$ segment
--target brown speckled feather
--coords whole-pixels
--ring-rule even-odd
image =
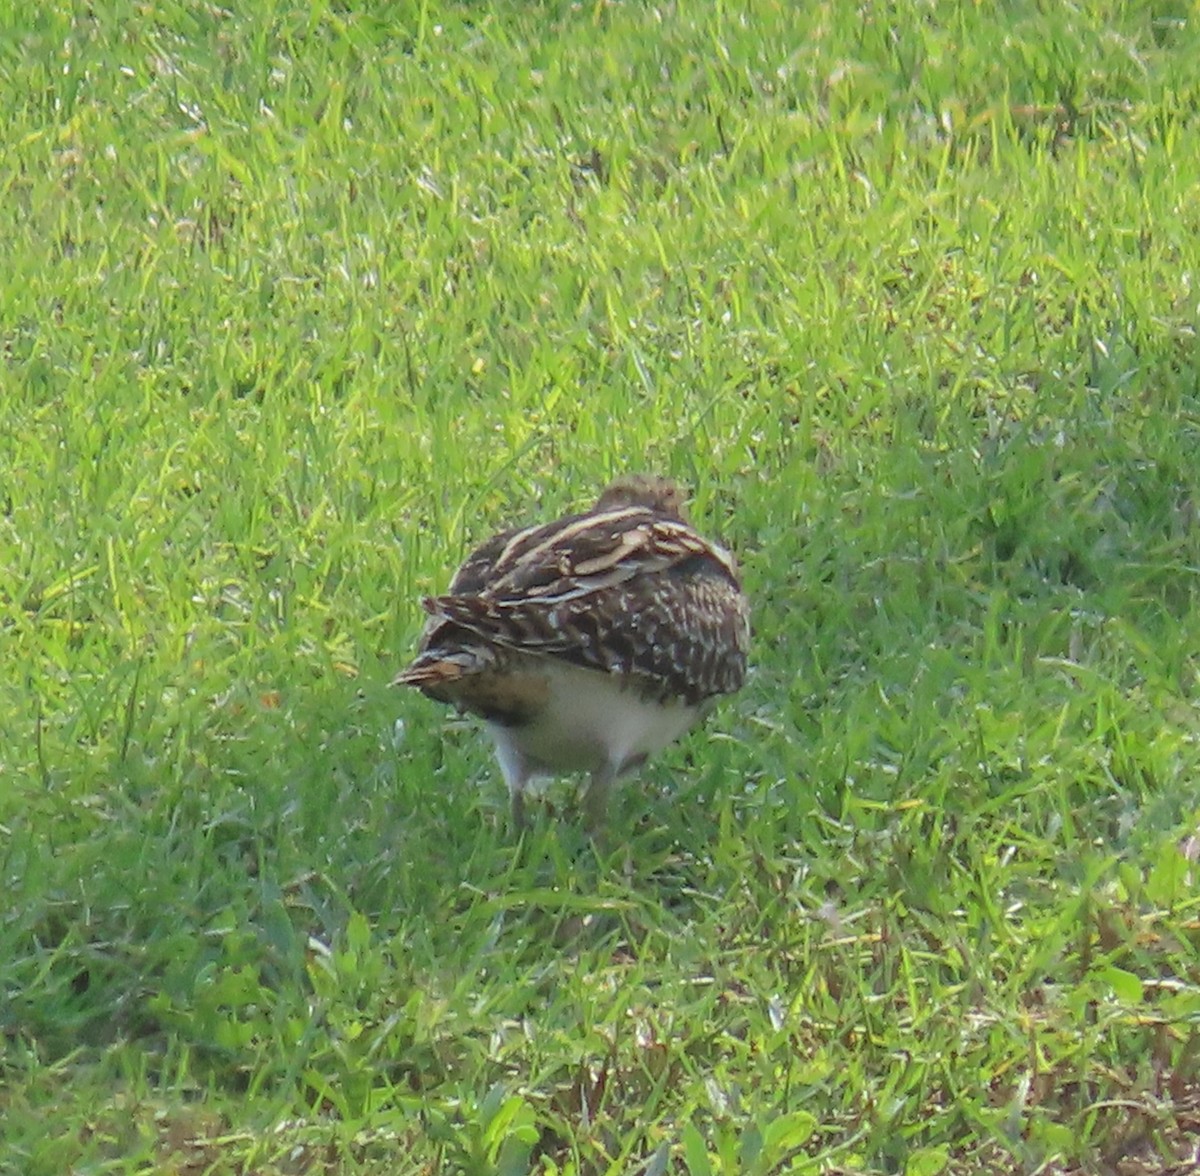
[[[424,600],[431,619],[422,640],[421,657],[397,680],[426,688],[433,696],[452,701],[445,687],[466,672],[501,669],[510,650],[556,658],[581,666],[628,677],[648,695],[696,702],[739,689],[745,677],[749,614],[731,554],[702,537],[677,515],[639,505],[600,509],[600,502],[593,511],[493,537],[469,556],[453,579],[449,594]]]
[[[395,680],[484,718],[512,796],[514,824],[524,825],[524,792],[530,776],[587,770],[593,777],[586,799],[590,824],[598,824],[610,783],[680,736],[704,715],[712,698],[739,690],[745,678],[749,633],[748,610],[732,555],[702,537],[682,516],[678,488],[665,479],[637,476],[613,482],[589,511],[537,526],[501,532],[472,552],[457,571],[446,594],[422,601],[429,616],[415,661]]]

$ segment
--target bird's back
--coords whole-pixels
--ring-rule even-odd
[[[699,704],[711,697],[737,690],[745,678],[749,615],[734,559],[725,549],[703,538],[677,511],[652,500],[613,501],[611,487],[592,510],[533,527],[502,532],[485,542],[464,561],[446,594],[423,601],[429,617],[417,659],[396,681],[417,686],[433,697],[470,706],[471,675],[501,673],[516,662],[541,657],[618,677],[643,696]]]

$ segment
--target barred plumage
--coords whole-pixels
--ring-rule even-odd
[[[523,824],[523,793],[531,776],[585,770],[593,774],[587,802],[589,820],[600,821],[611,781],[682,735],[718,696],[738,690],[744,681],[749,634],[748,607],[731,553],[700,536],[683,517],[678,487],[666,479],[635,475],[612,482],[591,510],[546,524],[499,533],[474,551],[455,574],[447,594],[423,600],[429,616],[416,660],[394,680],[484,718],[512,797],[515,823]]]

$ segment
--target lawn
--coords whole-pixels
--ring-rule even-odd
[[[1133,1174],[1193,1171],[1200,1107],[1200,18],[1193,3],[731,3],[260,4],[105,2],[8,6],[0,22],[0,1176],[290,1174]],[[691,487],[696,524],[738,552],[755,616],[751,679],[706,725],[626,784],[596,845],[580,829],[571,780],[552,784],[522,843],[507,831],[505,787],[477,730],[390,679],[415,649],[422,593],[441,590],[469,546],[499,528],[586,505],[610,476],[626,469],[668,472]]]

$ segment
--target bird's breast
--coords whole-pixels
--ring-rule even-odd
[[[610,769],[616,773],[632,768],[679,738],[698,718],[702,708],[677,700],[663,700],[645,695],[634,680],[552,660],[537,669],[515,675],[527,696],[538,696],[538,705],[521,709],[512,708],[489,715],[489,730],[495,742],[510,744],[535,771],[546,774]],[[531,677],[538,680],[536,691],[525,679]]]

